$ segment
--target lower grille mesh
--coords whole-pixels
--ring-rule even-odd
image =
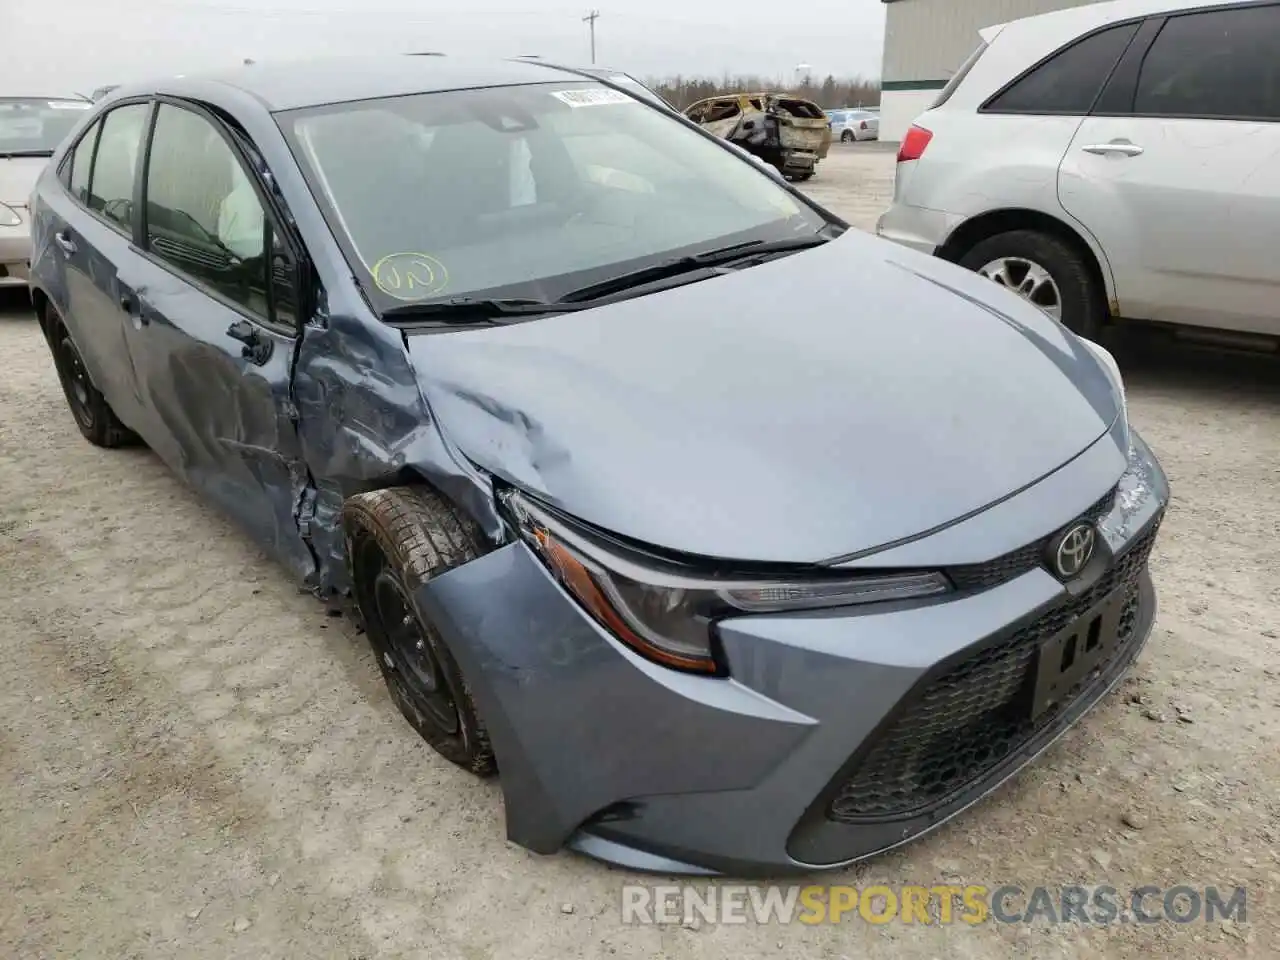
[[[1140,575],[1147,562],[1160,523],[1158,518],[1092,588],[966,659],[933,681],[889,729],[883,732],[828,805],[827,819],[846,823],[911,817],[943,804],[1025,744],[1066,709],[1096,674],[1084,678],[1062,701],[1034,721],[1028,718],[1027,695],[1039,646],[1120,587],[1128,588],[1120,623],[1120,641],[1101,671],[1129,652],[1138,616]]]

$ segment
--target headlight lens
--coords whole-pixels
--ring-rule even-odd
[[[19,226],[23,222],[21,217],[14,208],[4,203],[0,203],[0,226]]]
[[[792,580],[707,577],[672,568],[663,569],[626,558],[586,532],[573,528],[514,491],[503,498],[523,538],[588,613],[622,642],[649,659],[674,668],[710,674],[722,673],[713,648],[711,626],[716,620],[737,614],[822,608],[922,597],[948,592],[950,584],[942,574],[930,572],[856,577],[809,578]]]

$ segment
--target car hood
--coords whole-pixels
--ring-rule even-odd
[[[0,201],[12,206],[26,207],[31,194],[42,171],[49,161],[48,157],[18,157],[8,158],[0,157]]]
[[[960,268],[852,230],[834,242],[723,276],[583,311],[503,327],[409,334],[406,341],[425,396],[445,436],[476,465],[596,527],[661,548],[705,557],[783,563],[812,563],[841,559],[920,535],[965,517],[1032,484],[1079,454],[1109,430],[1123,404],[1108,374],[1083,343],[1027,302]]]

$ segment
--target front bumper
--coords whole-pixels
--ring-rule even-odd
[[[0,287],[13,286],[27,286],[29,279],[29,262],[32,248],[28,224],[23,223],[13,227],[0,227]]]
[[[1127,459],[1113,448],[1117,493],[1101,501],[1095,515],[1105,557],[1081,583],[1064,586],[1040,566],[984,565],[994,575],[938,600],[742,618],[721,622],[718,633],[732,675],[725,680],[677,673],[642,660],[587,620],[521,543],[511,544],[421,586],[416,600],[452,646],[487,723],[501,773],[509,838],[539,853],[568,847],[620,865],[669,873],[777,874],[844,865],[921,835],[975,802],[1033,759],[1103,697],[1137,655],[1151,630],[1156,602],[1146,562],[1168,499],[1168,483],[1150,450],[1134,432]],[[1112,652],[1053,709],[1032,724],[1019,711],[1042,641],[1111,592],[1125,600]],[[1079,516],[1078,505],[1065,512],[1056,494],[1042,503],[1043,524],[1024,539],[1029,544]],[[1037,484],[1012,499],[1039,497]]]

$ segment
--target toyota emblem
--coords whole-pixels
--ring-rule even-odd
[[[1062,535],[1053,554],[1053,560],[1056,574],[1064,580],[1073,578],[1080,574],[1093,556],[1096,540],[1096,533],[1091,523],[1082,522],[1072,526]]]

